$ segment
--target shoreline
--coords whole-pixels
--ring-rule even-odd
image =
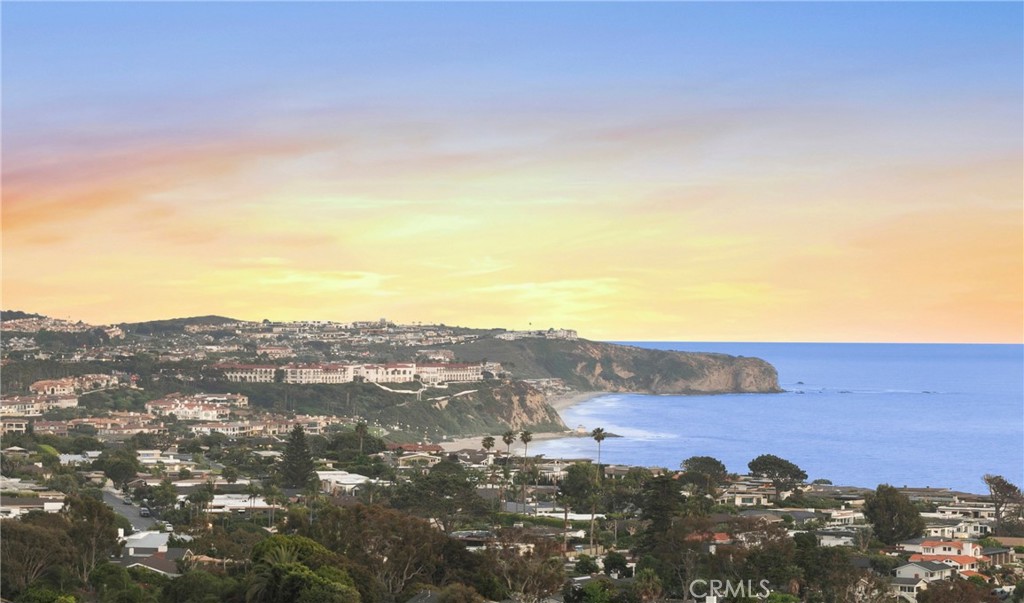
[[[570,407],[613,392],[589,391],[587,392],[570,392],[553,396],[546,401],[560,416],[563,411]],[[482,449],[481,442],[487,434],[477,436],[463,437],[439,443],[445,452],[452,452],[467,449],[478,450]],[[573,437],[579,437],[573,428],[569,428],[565,431],[533,433],[533,442]],[[506,450],[505,444],[501,439],[501,433],[491,434],[495,438],[496,442],[494,450]],[[511,447],[511,451],[523,450],[524,446],[517,440]]]
[[[578,404],[606,395],[612,394],[614,392],[596,391],[589,391],[585,392],[570,392],[553,396],[547,400],[547,404],[549,405],[561,415],[561,411],[565,410]]]

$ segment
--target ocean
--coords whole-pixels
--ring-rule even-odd
[[[985,473],[998,474],[1024,487],[1024,346],[1016,345],[619,342],[654,349],[714,352],[763,358],[778,369],[782,394],[737,394],[700,396],[604,395],[566,409],[560,414],[571,429],[581,425],[588,430],[598,427],[624,437],[605,439],[600,450],[602,463],[677,468],[682,460],[696,455],[718,457],[731,472],[744,473],[750,460],[766,452],[792,461],[808,473],[809,480],[825,478],[837,485],[875,487],[880,483],[917,487],[946,487],[965,492],[988,493],[981,479]],[[529,452],[564,458],[597,458],[597,445],[591,438],[567,438],[534,442]]]

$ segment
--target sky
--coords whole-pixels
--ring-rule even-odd
[[[601,340],[760,341],[1023,342],[1024,330],[1024,6],[1020,3],[244,3],[2,3],[2,307],[101,324],[211,314],[254,320],[390,320],[482,327],[577,329],[582,337]]]

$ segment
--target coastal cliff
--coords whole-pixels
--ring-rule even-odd
[[[777,370],[763,359],[712,353],[666,351],[582,340],[573,341],[534,339],[511,341],[488,339],[454,347],[461,359],[468,360],[486,360],[500,362],[518,378],[529,379],[560,378],[569,386],[582,390],[661,394],[780,393]]]
[[[546,431],[567,429],[557,411],[548,404],[546,395],[540,391],[520,381],[513,381],[492,390],[491,397],[499,404],[495,411],[496,418],[513,430],[520,430],[528,428]]]

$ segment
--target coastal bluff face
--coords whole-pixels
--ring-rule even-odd
[[[484,359],[501,362],[521,379],[561,378],[569,385],[582,390],[659,394],[780,393],[777,370],[763,359],[711,353],[666,351],[582,340],[570,341],[532,339],[512,341],[492,340],[480,341],[453,347],[462,359]]]

